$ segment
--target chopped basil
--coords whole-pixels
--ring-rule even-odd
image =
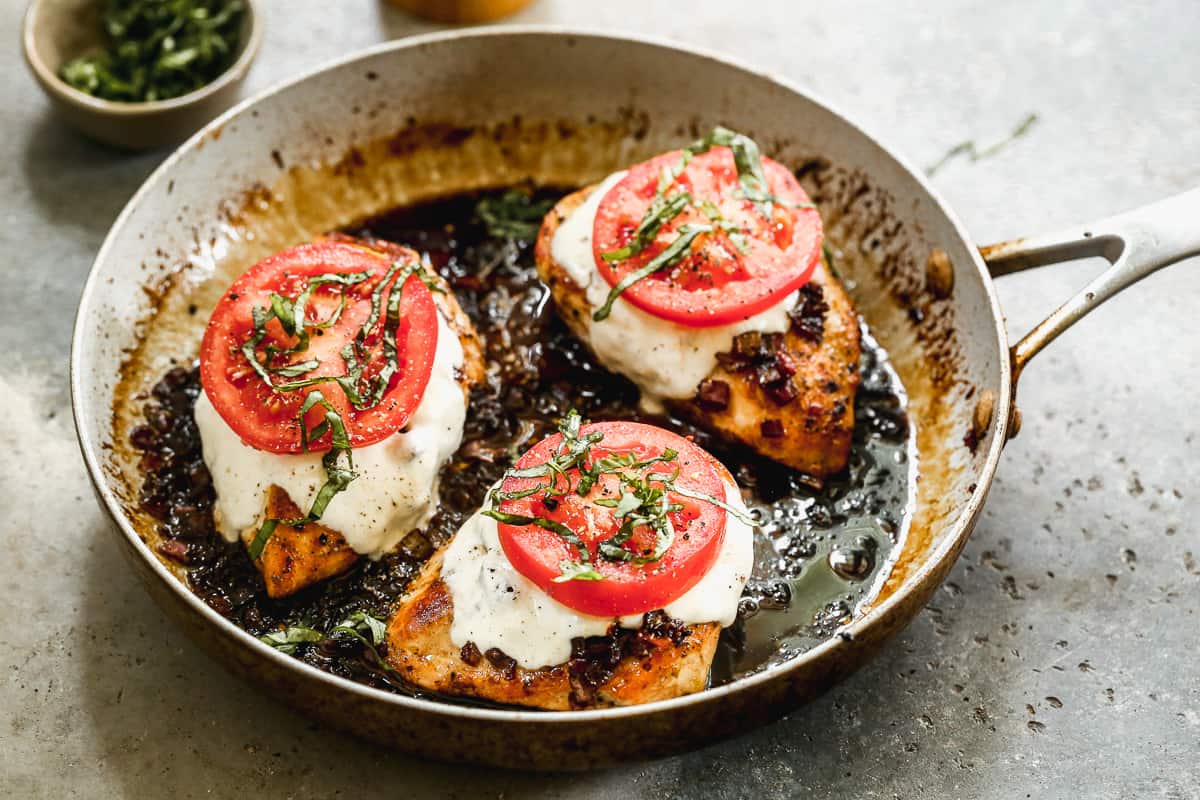
[[[74,58],[62,66],[58,74],[72,87],[93,96],[118,102],[145,102],[166,100],[197,90],[214,80],[231,66],[237,55],[245,4],[242,0],[110,0],[100,5],[100,31],[104,36],[104,49]]]
[[[324,634],[310,627],[297,625],[289,627],[283,630],[274,631],[259,637],[259,640],[288,655],[294,655],[299,645],[304,644],[316,643],[322,641],[326,638]]]
[[[618,517],[623,517],[628,515],[641,506],[642,501],[634,494],[628,491],[624,491],[620,498],[600,498],[595,501],[595,504],[603,507],[609,507],[613,509],[613,516]]]
[[[335,640],[348,638],[356,640],[372,653],[379,665],[390,669],[377,648],[385,643],[387,626],[384,621],[365,612],[357,611],[333,627],[326,633],[307,625],[295,625],[260,636],[259,640],[288,655],[295,655],[299,647],[306,644],[317,644],[327,640]]]
[[[725,502],[703,493],[697,492],[672,484],[672,490],[681,495],[710,503],[724,510],[745,524],[755,527],[758,523],[753,517],[731,506]]]
[[[670,502],[669,491],[674,490],[674,481],[678,475],[677,469],[674,475],[668,477],[665,473],[645,473],[640,476],[626,472],[617,473],[623,489],[621,498],[613,500],[613,517],[623,521],[617,534],[599,545],[599,551],[609,559],[643,564],[658,561],[674,541],[675,531],[668,515],[682,509],[681,505]],[[655,532],[656,543],[652,553],[638,555],[624,547],[637,528],[645,525]],[[609,505],[598,500],[598,505]]]
[[[695,238],[701,233],[722,230],[741,254],[749,253],[749,245],[743,227],[723,218],[717,206],[707,199],[696,201],[686,190],[670,195],[666,194],[693,157],[719,146],[729,147],[733,154],[742,195],[753,204],[764,217],[770,221],[774,204],[798,208],[816,208],[811,204],[788,204],[772,194],[764,172],[761,153],[756,142],[746,135],[718,126],[707,135],[684,148],[679,163],[673,168],[663,167],[652,200],[628,243],[623,247],[600,254],[602,259],[611,262],[625,260],[642,252],[652,244],[663,227],[694,203],[710,220],[710,225],[684,224],[677,229],[680,235],[646,265],[627,275],[610,291],[603,305],[593,313],[593,320],[599,322],[607,318],[616,299],[630,286],[660,270],[670,268],[686,257]]]
[[[584,460],[590,453],[590,446],[603,438],[603,434],[596,432],[580,437],[581,416],[573,408],[560,422],[559,431],[562,436],[562,443],[556,453],[545,464],[523,469],[511,469],[506,473],[506,477],[524,478],[553,476],[548,484],[532,487],[536,491],[520,494],[527,497],[537,491],[545,490],[547,494],[558,495],[564,494],[569,488],[566,471],[583,466]],[[568,483],[568,489],[559,489],[557,483],[560,476]],[[516,496],[500,499],[518,499]],[[586,489],[581,495],[587,494]]]
[[[696,155],[707,151],[716,146],[729,147],[732,151],[743,195],[752,202],[764,217],[771,218],[772,206],[777,200],[770,192],[762,164],[762,157],[756,142],[746,135],[718,126],[705,137],[689,145],[686,151]]]
[[[358,611],[351,615],[329,631],[331,638],[341,633],[357,638],[365,644],[372,647],[383,644],[385,640],[387,627],[385,622],[363,611]]]
[[[684,259],[689,253],[692,243],[700,234],[710,233],[715,229],[710,225],[687,223],[678,228],[679,236],[656,256],[639,269],[629,273],[613,286],[601,307],[594,312],[593,320],[598,322],[604,320],[610,315],[613,304],[625,290],[636,283],[655,273],[673,266]]]
[[[277,368],[273,368],[269,371],[284,377],[297,377],[312,371],[320,366],[320,361],[317,359],[311,359],[307,361],[300,362]]]
[[[553,205],[553,199],[535,200],[531,194],[515,189],[511,189],[498,196],[494,195],[481,199],[476,206],[476,215],[486,228],[491,237],[530,240],[536,238],[542,219]]]
[[[295,301],[274,292],[270,294],[270,306],[252,308],[253,335],[241,346],[242,353],[255,371],[269,386],[278,391],[290,391],[333,379],[325,378],[291,384],[275,384],[271,373],[287,377],[298,377],[317,368],[321,363],[315,359],[273,367],[275,357],[305,352],[308,348],[309,334],[305,328],[307,303],[314,288],[327,285],[353,286],[366,280],[371,275],[367,272],[345,274],[329,273],[313,277]],[[273,319],[277,319],[286,334],[297,338],[296,344],[286,350],[267,345],[262,362],[258,358],[257,349],[267,334],[266,325]],[[313,328],[327,328],[339,319],[345,304],[344,291],[339,297],[339,306],[325,322],[313,323]]]
[[[662,227],[681,213],[693,201],[689,192],[681,192],[666,198],[656,194],[628,244],[616,250],[605,252],[601,256],[605,261],[612,262],[627,259],[640,253],[652,243]]]
[[[560,575],[552,579],[552,582],[561,583],[573,580],[600,581],[606,579],[588,563],[564,560],[559,562]]]
[[[501,523],[516,526],[526,526],[533,525],[557,534],[566,542],[576,548],[582,561],[590,561],[590,554],[585,544],[571,528],[559,522],[543,517],[538,517],[506,513],[493,508],[482,510],[483,515],[496,520]]]
[[[308,323],[307,304],[316,288],[326,285],[354,286],[370,278],[370,272],[325,274],[312,278],[295,299],[271,292],[269,306],[252,308],[253,333],[240,350],[262,380],[275,392],[286,393],[327,383],[336,383],[356,410],[365,410],[380,404],[400,364],[396,341],[403,288],[410,276],[417,275],[431,290],[444,291],[427,270],[425,261],[415,264],[394,261],[371,291],[369,317],[340,353],[346,368],[345,374],[302,378],[321,364],[317,358],[274,367],[275,357],[306,351],[310,339],[306,325],[316,328],[329,327],[339,319],[345,307],[345,290],[340,294],[338,307],[325,322]],[[341,415],[318,389],[308,393],[297,414],[303,450],[308,453],[311,443],[329,434],[332,448],[321,458],[326,477],[306,516],[292,519],[266,518],[248,546],[249,556],[258,560],[278,525],[300,526],[321,519],[329,503],[356,478],[350,441]],[[381,342],[384,367],[366,386],[361,386],[363,372],[371,354],[365,343],[384,314]],[[256,349],[267,336],[266,325],[275,318],[286,333],[298,341],[286,350],[267,345],[261,362]],[[305,417],[318,405],[324,409],[323,420],[309,429]],[[300,379],[276,384],[271,374]]]
[[[303,517],[292,519],[267,518],[248,547],[249,556],[254,560],[260,558],[267,542],[278,525],[300,526],[320,519],[332,498],[345,489],[357,476],[353,469],[353,456],[348,434],[340,414],[323,396],[319,390],[314,390],[307,395],[297,415],[299,423],[303,448],[307,453],[311,441],[319,438],[327,433],[331,433],[331,449],[322,457],[322,464],[326,474],[326,480],[315,497],[308,513]],[[306,425],[305,419],[309,411],[318,405],[325,409],[324,421],[310,429]]]
[[[503,501],[519,499],[543,492],[548,496],[544,502],[571,492],[586,497],[603,475],[615,475],[622,488],[619,497],[598,497],[593,504],[608,509],[621,524],[616,534],[597,545],[597,557],[607,561],[645,564],[659,561],[674,542],[676,534],[670,515],[683,509],[682,505],[671,501],[671,492],[711,503],[753,526],[753,520],[725,503],[702,493],[678,487],[679,468],[670,473],[647,470],[654,464],[672,464],[679,454],[667,447],[657,456],[641,459],[632,453],[612,453],[593,459],[590,448],[604,439],[598,430],[581,436],[581,417],[573,409],[558,425],[563,440],[546,464],[506,471],[503,479],[553,476],[549,482],[513,492],[504,492],[498,487],[489,494],[489,506],[480,513],[505,524],[520,526],[532,525],[554,532],[575,549],[578,559],[560,561],[560,574],[553,582],[576,580],[603,581],[604,575],[595,569],[591,554],[579,535],[565,524],[543,517],[503,512],[499,507]],[[636,531],[644,526],[655,533],[655,546],[650,552],[636,553],[625,547]],[[573,487],[567,470],[578,470],[578,479]],[[558,485],[561,474],[565,485]]]
[[[258,560],[261,556],[267,542],[273,534],[277,526],[281,520],[271,518],[267,518],[256,532],[255,536],[247,547],[248,553],[252,560]]]
[[[725,232],[738,251],[743,255],[749,253],[749,247],[744,228],[725,218],[721,213],[719,208],[709,200],[700,200],[698,206],[715,228]]]

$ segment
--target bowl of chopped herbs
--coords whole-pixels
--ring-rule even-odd
[[[89,137],[123,149],[148,149],[178,143],[233,103],[261,42],[261,26],[252,0],[33,0],[26,15],[22,39],[27,64],[61,116]]]

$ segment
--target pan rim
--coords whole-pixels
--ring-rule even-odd
[[[77,439],[90,480],[109,518],[157,578],[219,634],[302,679],[323,682],[366,701],[383,703],[403,709],[493,723],[558,724],[607,721],[654,715],[739,694],[779,678],[827,655],[870,628],[883,624],[969,536],[981,512],[1007,437],[1011,402],[1011,369],[1008,337],[993,280],[962,222],[919,169],[818,95],[768,71],[716,51],[662,37],[573,26],[528,24],[446,30],[385,42],[328,61],[298,75],[276,83],[243,100],[205,125],[167,157],[144,181],[113,222],[89,270],[80,298],[73,327],[69,365],[70,398]],[[338,68],[382,54],[462,39],[541,36],[631,43],[693,56],[765,81],[818,105],[882,150],[926,192],[966,246],[985,290],[1000,353],[1000,384],[992,439],[976,482],[956,523],[922,566],[881,603],[848,624],[835,636],[795,657],[725,685],[666,700],[624,707],[563,711],[500,709],[456,704],[384,691],[325,672],[268,646],[212,609],[162,564],[138,534],[106,480],[99,454],[88,444],[97,425],[83,413],[83,343],[101,268],[129,218],[150,192],[170,174],[178,162],[209,135],[271,97]]]

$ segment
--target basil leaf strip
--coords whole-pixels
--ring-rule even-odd
[[[777,200],[770,192],[762,165],[762,157],[756,142],[746,135],[718,126],[705,137],[688,146],[687,151],[697,155],[707,151],[716,146],[727,146],[732,151],[742,191],[745,197],[752,202],[763,216],[769,219],[772,213],[772,204]]]
[[[357,611],[331,628],[326,633],[304,624],[290,626],[285,629],[270,632],[258,638],[259,640],[288,655],[295,655],[298,648],[305,644],[319,644],[324,641],[347,637],[358,641],[372,654],[377,665],[391,672],[395,672],[380,655],[378,647],[385,643],[387,626],[384,621],[364,611]]]
[[[307,395],[298,413],[303,448],[307,453],[311,441],[331,431],[332,448],[322,457],[322,465],[326,474],[326,480],[318,492],[307,514],[303,517],[292,519],[267,518],[259,529],[247,549],[252,560],[258,560],[278,525],[300,526],[320,519],[331,501],[337,494],[345,490],[358,475],[353,468],[353,456],[348,434],[340,414],[323,396],[319,390],[314,390]],[[318,405],[325,409],[324,421],[310,429],[306,426],[305,419],[309,411]],[[342,464],[344,454],[346,464]]]
[[[612,516],[621,522],[617,533],[597,545],[597,556],[609,561],[645,564],[660,561],[675,541],[676,533],[670,515],[683,509],[682,505],[671,501],[671,493],[710,503],[750,525],[756,522],[742,512],[706,494],[677,486],[679,467],[670,473],[646,471],[653,464],[674,462],[679,454],[667,447],[657,456],[641,459],[632,453],[611,453],[595,460],[590,459],[592,446],[604,439],[599,430],[580,436],[582,420],[577,411],[571,410],[560,422],[561,445],[546,463],[524,468],[507,470],[500,484],[487,495],[490,507],[479,512],[501,523],[518,526],[532,525],[555,533],[577,550],[580,559],[560,561],[560,575],[552,580],[557,583],[572,580],[603,580],[605,576],[594,569],[592,557],[578,534],[566,525],[543,517],[508,513],[498,509],[501,501],[521,499],[543,492],[547,495],[561,496],[571,491],[586,497],[601,477],[607,474],[616,474],[622,488],[620,496],[596,498],[594,505],[612,509]],[[640,527],[650,528],[656,536],[653,551],[639,554],[624,547]],[[505,492],[500,488],[508,478],[547,477],[551,480],[520,490]],[[580,476],[573,487],[567,472],[576,468]],[[558,485],[560,475],[566,487]]]
[[[271,372],[287,377],[297,377],[318,367],[320,362],[316,359],[275,367],[271,365],[276,356],[305,352],[309,343],[309,336],[305,329],[307,304],[313,290],[319,286],[335,284],[347,287],[360,283],[370,277],[369,272],[343,274],[331,273],[315,276],[294,301],[274,292],[270,294],[270,306],[252,308],[253,335],[239,349],[261,379],[276,391],[292,391],[315,383],[328,382],[331,378],[314,379],[308,382],[276,385],[271,376]],[[260,362],[256,349],[266,336],[266,326],[273,319],[277,319],[286,334],[297,337],[297,344],[285,349],[268,346],[265,350],[265,358]],[[312,324],[317,328],[327,328],[339,319],[345,305],[345,292],[339,297],[339,306],[326,321]]]
[[[326,638],[323,633],[307,626],[291,626],[284,630],[274,631],[259,637],[259,640],[288,655],[294,655],[300,644],[321,642]]]
[[[349,287],[367,280],[371,272],[330,273],[313,277],[294,300],[273,292],[270,296],[270,306],[252,308],[253,333],[240,350],[261,379],[274,391],[284,393],[332,382],[337,383],[356,410],[364,410],[380,404],[392,377],[399,369],[396,338],[400,322],[399,310],[404,286],[410,276],[416,274],[428,288],[444,291],[434,278],[426,272],[425,262],[410,265],[395,260],[372,290],[370,298],[371,310],[367,320],[341,352],[347,371],[344,375],[315,377],[277,384],[272,380],[271,372],[289,378],[304,375],[321,365],[317,358],[273,368],[271,363],[278,355],[305,351],[308,347],[309,335],[305,328],[308,303],[314,290],[320,286],[334,284]],[[247,548],[252,560],[257,560],[279,524],[298,526],[319,520],[334,497],[346,489],[356,477],[350,440],[341,415],[318,389],[307,394],[298,414],[302,447],[308,453],[311,443],[329,433],[332,447],[322,458],[326,479],[305,516],[293,519],[266,518]],[[383,306],[383,295],[390,287],[381,339],[385,364],[364,394],[359,387],[367,353],[365,342],[379,321]],[[277,319],[286,334],[296,337],[297,343],[288,350],[267,346],[264,361],[258,359],[257,348],[267,335],[266,326],[271,319]],[[326,321],[312,324],[314,328],[330,327],[339,319],[345,308],[345,294],[343,290],[338,306]],[[325,410],[323,421],[309,429],[305,417],[318,404]]]
[[[601,256],[605,261],[612,262],[623,260],[641,253],[652,243],[662,227],[681,213],[693,201],[690,193],[680,192],[665,200],[656,196],[636,229],[629,243],[619,249],[602,253]]]
[[[590,554],[586,546],[576,533],[569,527],[556,521],[541,517],[512,514],[493,509],[485,509],[481,513],[504,524],[522,527],[532,525],[557,534],[578,551],[581,561],[590,562]]]
[[[554,204],[552,199],[535,200],[528,193],[515,189],[511,189],[498,196],[494,195],[482,198],[476,205],[475,213],[492,237],[531,240],[536,237],[543,218]]]
[[[689,224],[678,227],[679,236],[650,261],[640,268],[628,274],[612,287],[602,306],[593,313],[593,320],[599,322],[607,318],[610,314],[614,303],[627,288],[657,272],[672,267],[686,257],[694,240],[701,234],[714,231],[713,225]]]
[[[689,498],[707,502],[722,509],[740,521],[752,527],[758,526],[758,522],[751,516],[714,497],[679,486],[672,483],[670,489],[676,493]]]
[[[562,560],[559,564],[561,574],[551,580],[555,583],[561,583],[573,580],[596,581],[605,580],[605,576],[593,568],[590,564],[581,562],[574,562],[567,560]]]

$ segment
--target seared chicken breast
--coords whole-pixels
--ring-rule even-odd
[[[846,468],[854,421],[854,398],[859,382],[860,333],[857,316],[845,290],[822,258],[808,283],[800,289],[788,332],[771,334],[743,333],[735,337],[728,352],[718,355],[718,364],[690,398],[665,401],[672,411],[730,440],[747,446],[776,461],[816,477],[830,476]],[[535,256],[539,275],[549,287],[565,324],[586,346],[590,322],[593,310],[584,291],[552,254],[552,241],[561,223],[587,199],[596,185],[565,196],[545,217],[536,242]]]
[[[633,705],[680,696],[705,689],[721,628],[716,622],[687,626],[650,616],[641,631],[622,631],[619,636],[593,640],[576,640],[575,655],[569,663],[525,670],[498,650],[482,653],[471,644],[455,648],[450,636],[454,600],[440,576],[445,547],[432,556],[400,601],[387,630],[387,659],[390,665],[414,685],[440,693],[552,710]]]
[[[341,533],[316,521],[298,527],[278,525],[254,562],[263,576],[270,597],[283,597],[345,571],[359,558],[358,554],[349,547]],[[448,328],[458,336],[463,352],[463,364],[455,377],[463,392],[463,402],[468,403],[471,388],[484,379],[485,367],[480,340],[472,324],[446,283],[440,277],[436,280],[443,290],[431,292],[433,299]],[[303,512],[283,488],[273,484],[265,492],[265,518],[292,519],[303,516]],[[327,239],[356,245],[399,258],[411,251],[393,243],[375,240],[366,241],[334,233]],[[242,531],[241,539],[248,547],[257,534],[257,526]]]

